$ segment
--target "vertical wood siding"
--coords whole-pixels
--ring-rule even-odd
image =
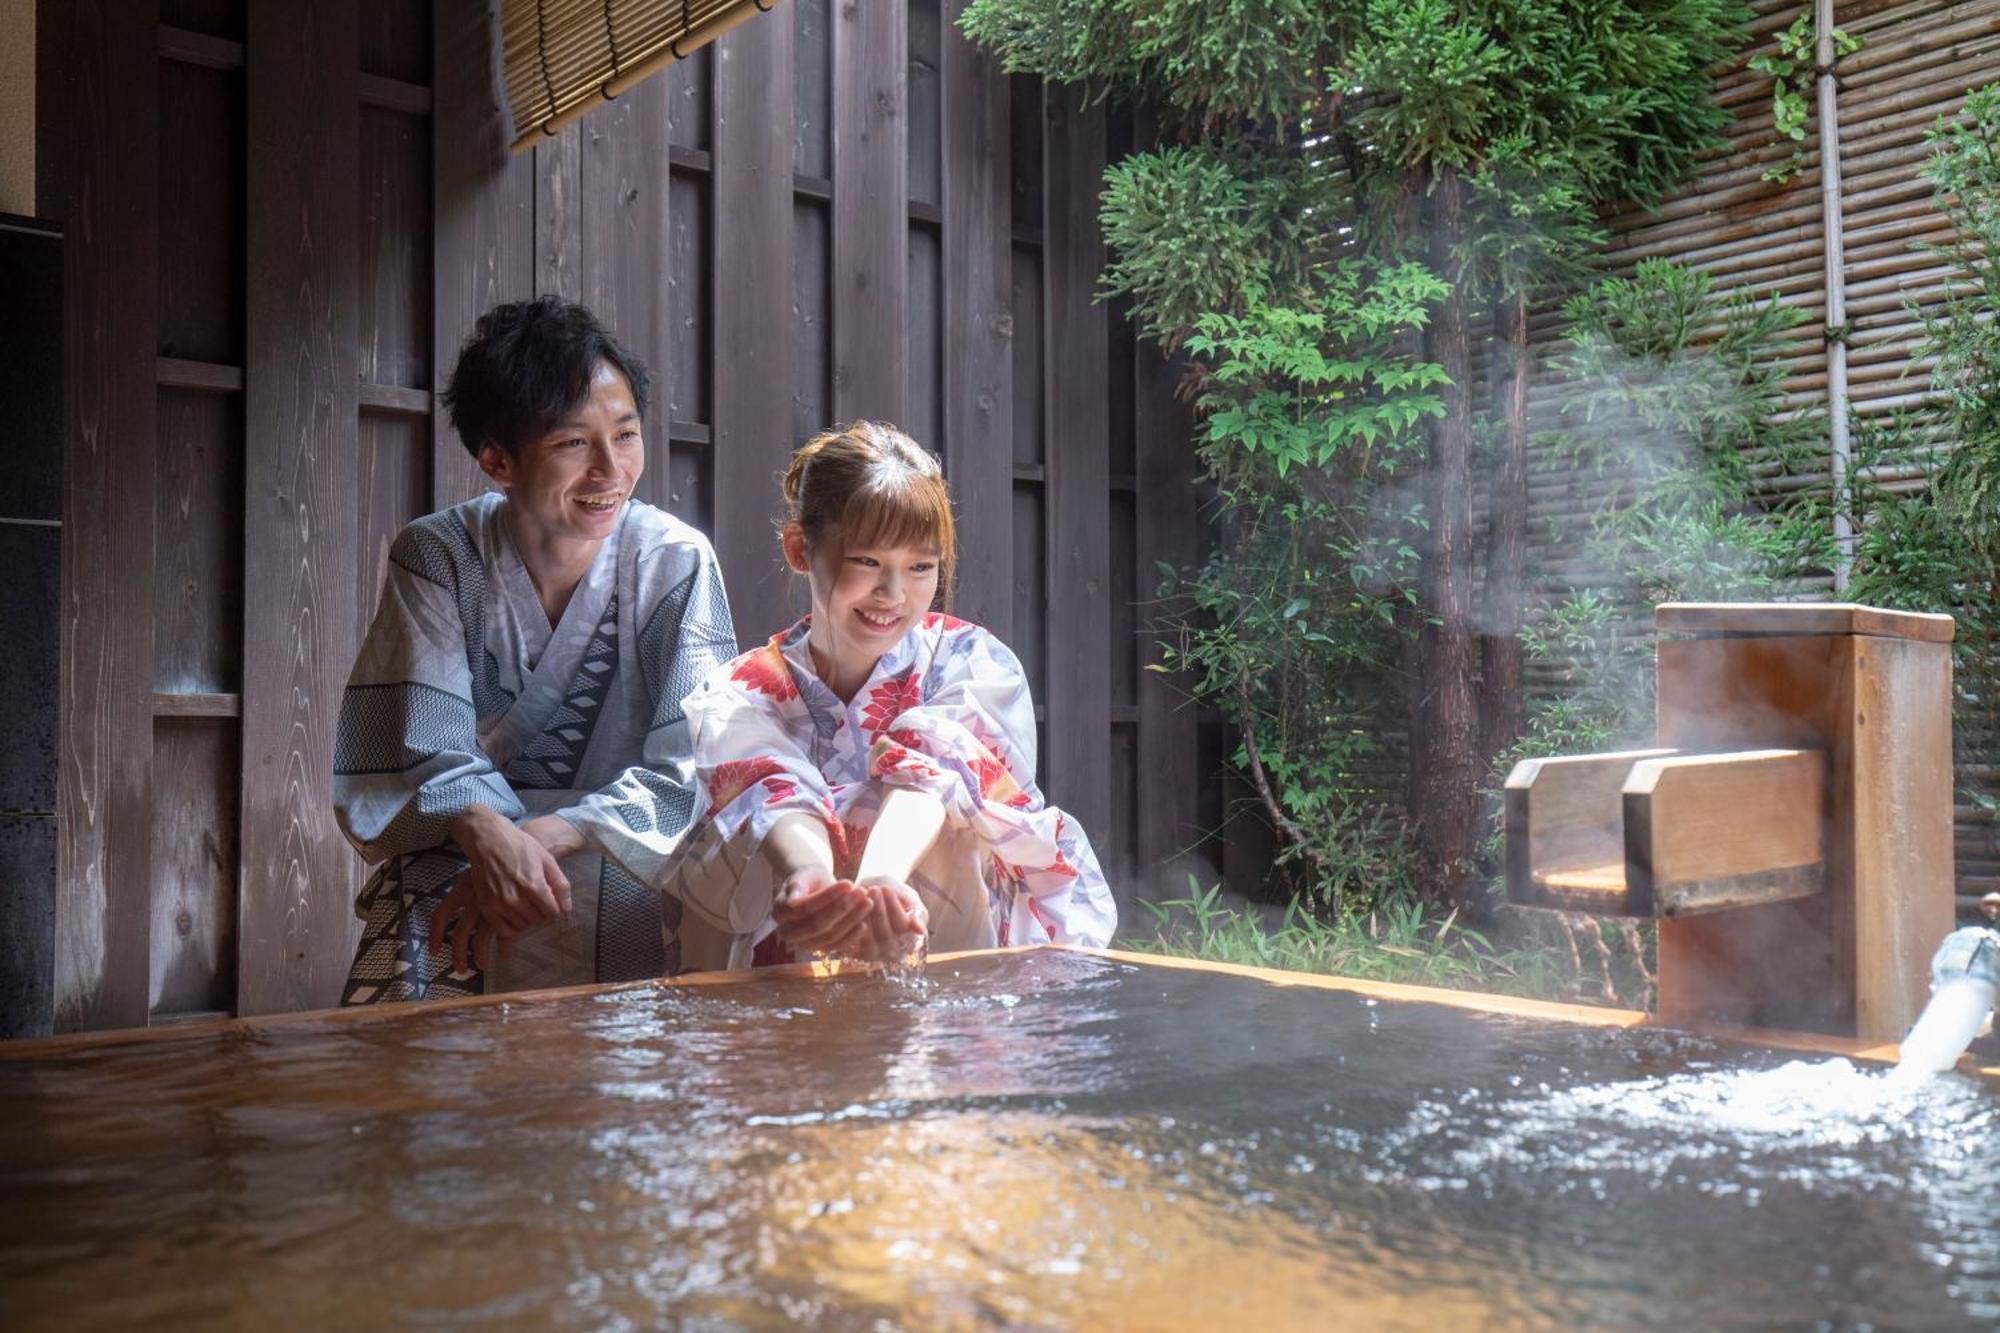
[[[1144,663],[1154,561],[1187,559],[1195,543],[1186,413],[1171,400],[1172,370],[1094,296],[1103,256],[1094,217],[1107,146],[1128,124],[1000,69],[955,27],[966,0],[848,5],[792,0],[519,156],[508,154],[481,0],[43,5],[46,52],[72,48],[79,115],[43,119],[44,190],[72,228],[59,1023],[66,1030],[331,1004],[355,938],[351,899],[362,870],[328,812],[332,731],[342,680],[375,605],[389,542],[408,519],[475,494],[486,484],[434,402],[462,341],[492,304],[550,291],[588,303],[655,371],[644,495],[713,534],[745,642],[767,636],[804,608],[772,540],[777,473],[813,430],[863,414],[899,421],[943,458],[960,512],[962,553],[955,609],[1006,637],[1026,662],[1044,714],[1041,777],[1097,843],[1129,912],[1133,874],[1194,840],[1193,715]]]

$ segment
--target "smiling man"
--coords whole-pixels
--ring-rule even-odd
[[[342,1002],[423,999],[658,975],[679,968],[678,904],[656,893],[662,867],[692,815],[695,794],[683,697],[735,648],[717,560],[702,534],[633,496],[644,467],[648,372],[580,306],[546,298],[492,309],[463,348],[444,398],[454,429],[498,491],[413,522],[393,542],[378,611],[347,683],[338,726],[334,781],[335,812],[345,833],[374,869],[356,904],[365,926]]]

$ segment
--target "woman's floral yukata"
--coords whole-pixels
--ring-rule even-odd
[[[730,940],[728,959],[709,963],[738,967],[790,958],[772,935],[773,877],[758,848],[780,816],[799,811],[820,819],[831,836],[838,874],[853,876],[886,787],[908,787],[933,793],[945,807],[945,828],[909,878],[931,912],[932,946],[941,949],[1056,943],[1106,945],[1115,927],[1115,904],[1084,831],[1062,811],[1046,804],[1034,782],[1036,735],[1031,695],[1020,663],[1003,643],[978,625],[933,612],[883,656],[854,700],[844,704],[814,672],[808,646],[810,617],[712,673],[685,702],[705,812],[689,830],[669,869],[665,890]]]

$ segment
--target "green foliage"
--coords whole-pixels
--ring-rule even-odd
[[[1970,553],[1990,571],[2000,566],[2000,331],[1994,316],[2000,309],[2000,84],[1970,91],[1961,122],[1936,127],[1927,135],[1933,151],[1924,173],[1935,185],[1937,204],[1953,226],[1954,240],[1936,250],[1954,270],[1939,313],[1916,308],[1928,335],[1922,354],[1936,357],[1933,380],[1949,393],[1949,418],[1956,447],[1937,482],[1937,497],[1960,531]]]
[[[1664,600],[1771,600],[1787,583],[1833,560],[1825,503],[1781,484],[1786,476],[1824,466],[1824,421],[1807,411],[1783,415],[1777,341],[1805,315],[1777,301],[1714,297],[1707,277],[1663,260],[1646,260],[1631,277],[1603,280],[1565,305],[1573,346],[1552,365],[1567,382],[1559,428],[1543,436],[1553,453],[1596,478],[1597,503],[1576,528],[1556,535],[1587,552],[1591,568],[1618,572],[1615,584],[1581,589],[1535,616],[1524,637],[1526,651],[1561,671],[1561,691],[1530,703],[1528,735],[1508,759],[1643,741],[1652,733],[1650,608]]]
[[[1239,122],[1293,122],[1326,97],[1320,53],[1336,47],[1361,14],[1359,2],[1335,0],[973,0],[960,22],[973,41],[999,52],[1007,72],[1025,72],[1069,84],[1094,84],[1112,93],[1148,97],[1211,129]]]
[[[1775,132],[1782,138],[1801,144],[1806,138],[1809,113],[1808,97],[1817,76],[1815,17],[1807,11],[1776,36],[1777,52],[1755,56],[1748,63],[1750,69],[1773,76],[1772,106]],[[1795,147],[1787,159],[1763,172],[1764,181],[1780,183],[1790,179],[1804,165],[1803,151]],[[1862,49],[1863,41],[1837,28],[1831,31],[1835,62]]]
[[[1409,852],[1402,822],[1382,808],[1379,743],[1384,703],[1395,699],[1382,666],[1394,657],[1398,607],[1408,605],[1416,555],[1407,538],[1412,517],[1392,485],[1422,445],[1418,423],[1440,412],[1438,366],[1412,358],[1400,345],[1423,320],[1440,284],[1421,264],[1374,266],[1346,259],[1320,268],[1302,296],[1310,308],[1271,305],[1254,286],[1244,293],[1243,314],[1204,314],[1185,345],[1205,370],[1199,454],[1224,506],[1222,545],[1204,567],[1166,574],[1164,665],[1185,672],[1196,694],[1216,700],[1243,729],[1237,763],[1265,786],[1289,837],[1283,858],[1311,868],[1308,895],[1322,906],[1364,901],[1409,877]]]
[[[1587,958],[1574,932],[1558,941],[1541,932],[1561,929],[1545,921],[1528,923],[1541,929],[1504,941],[1461,922],[1455,914],[1433,919],[1413,896],[1397,892],[1369,907],[1326,913],[1295,897],[1275,923],[1265,913],[1226,905],[1219,884],[1205,889],[1190,875],[1187,895],[1158,903],[1142,902],[1155,933],[1125,945],[1136,952],[1188,957],[1229,964],[1396,983],[1514,994],[1533,998],[1642,1004],[1650,981],[1641,931],[1580,925],[1574,929],[1590,942]]]

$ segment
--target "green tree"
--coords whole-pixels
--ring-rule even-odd
[[[1472,311],[1511,302],[1518,374],[1524,376],[1526,294],[1572,271],[1594,242],[1592,208],[1613,196],[1649,197],[1677,178],[1724,118],[1710,102],[1704,68],[1728,49],[1747,10],[1728,0],[974,0],[962,23],[1012,69],[1144,99],[1160,109],[1166,142],[1110,170],[1103,223],[1116,259],[1105,279],[1162,345],[1193,350],[1209,423],[1205,456],[1227,503],[1248,508],[1224,556],[1285,572],[1276,584],[1361,591],[1337,618],[1369,625],[1367,663],[1344,635],[1284,659],[1288,671],[1227,685],[1227,699],[1248,690],[1253,719],[1289,718],[1283,759],[1336,756],[1367,700],[1381,733],[1379,694],[1400,673],[1410,740],[1406,800],[1425,883],[1438,898],[1461,902],[1468,885],[1484,756],[1474,705],[1480,667],[1472,619]],[[1376,373],[1329,386],[1309,358],[1261,366],[1218,319],[1249,320],[1298,353],[1307,342],[1330,365],[1365,362],[1422,385],[1436,409],[1377,424],[1375,437],[1340,432],[1396,395]],[[1390,273],[1411,273],[1420,264],[1435,287],[1424,316],[1369,329],[1358,352],[1347,319]],[[1518,600],[1519,526],[1525,512],[1525,391],[1511,395],[1507,483],[1515,539],[1495,579]],[[1269,395],[1292,397],[1289,419],[1301,430],[1333,433],[1335,444],[1279,454],[1262,446],[1280,413]],[[1300,540],[1271,546],[1259,538],[1288,490],[1311,510],[1287,520]],[[1296,850],[1313,840],[1312,823],[1272,792],[1273,822]],[[1500,646],[1494,671],[1504,709],[1518,709],[1518,669]],[[1348,706],[1294,708],[1325,677],[1342,681]],[[1221,634],[1252,631],[1246,619],[1221,616]],[[1247,766],[1268,733],[1250,727]]]

